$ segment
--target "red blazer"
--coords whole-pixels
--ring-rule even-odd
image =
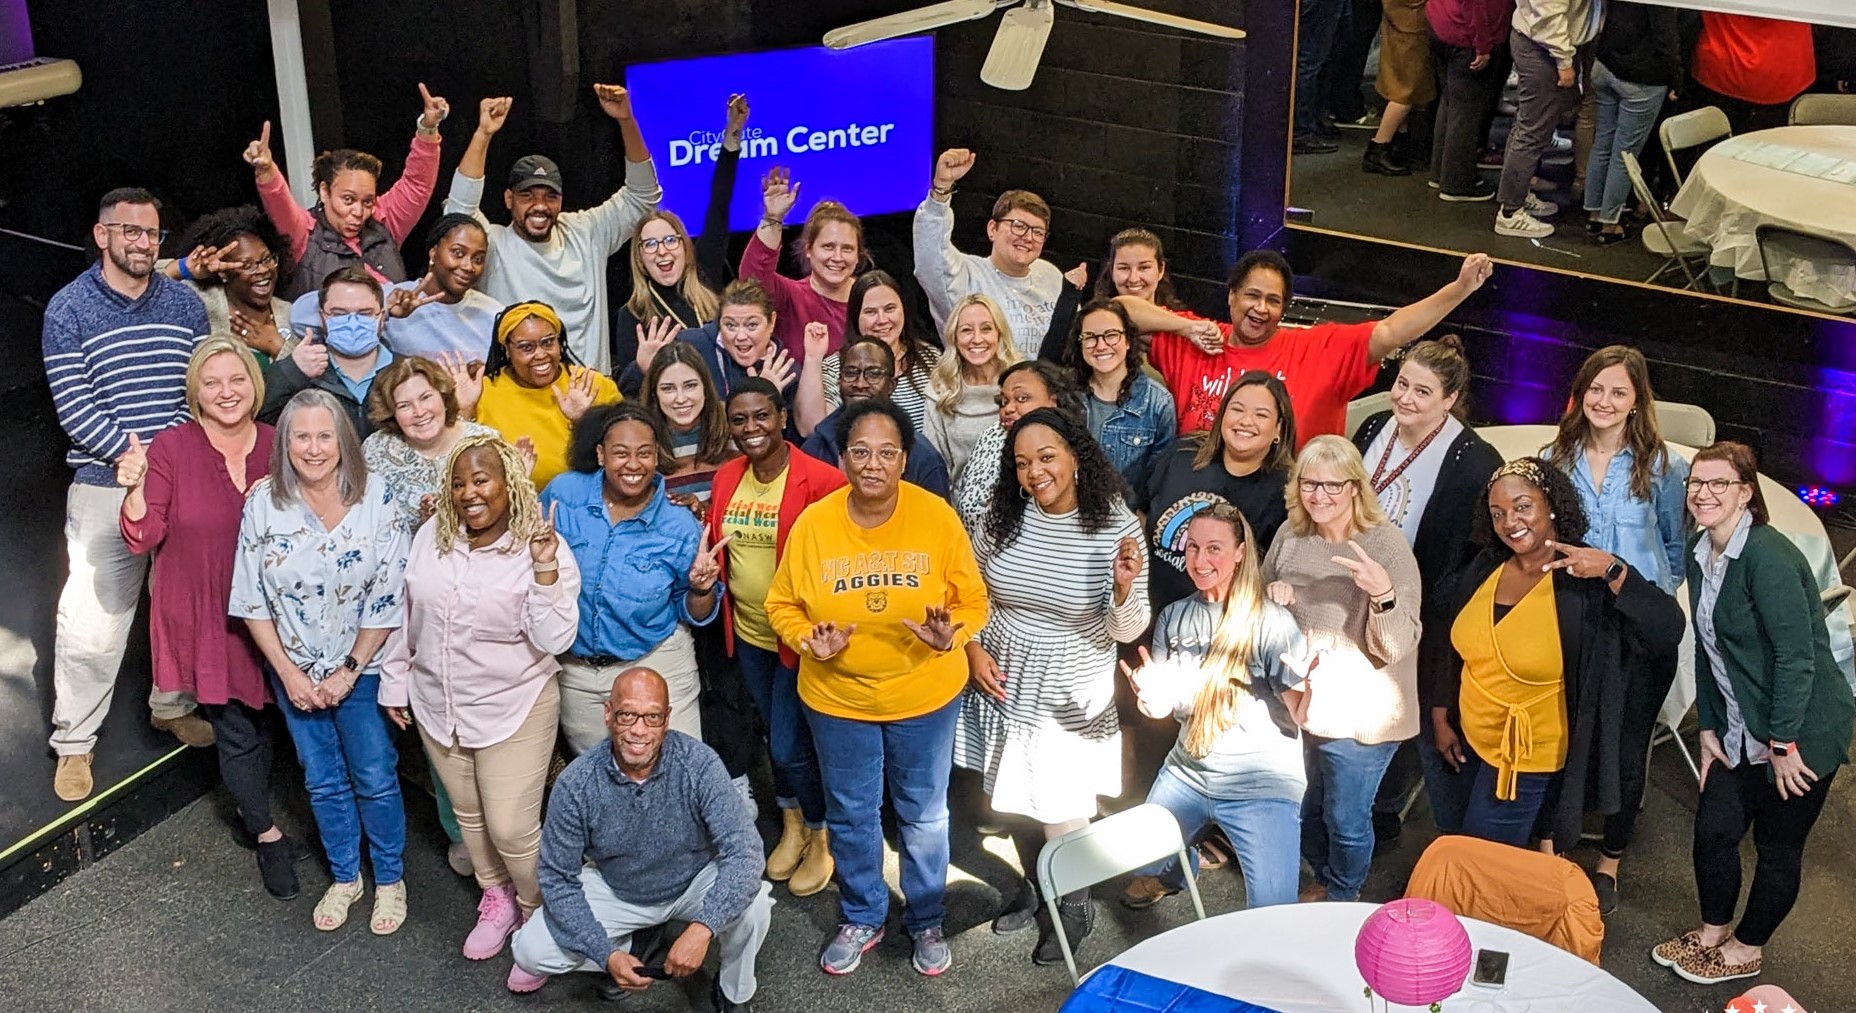
[[[812,503],[848,483],[840,470],[802,452],[799,447],[788,441],[789,459],[788,473],[780,506],[776,531],[776,562],[783,553],[789,531],[801,512]],[[723,539],[722,518],[749,466],[746,457],[738,456],[721,465],[713,475],[708,523],[710,545]],[[733,621],[733,593],[724,598],[725,641],[729,655],[735,654],[735,637]],[[799,659],[795,652],[782,642],[778,650],[782,665],[796,669]],[[723,552],[720,561],[722,581],[727,579],[727,553]]]

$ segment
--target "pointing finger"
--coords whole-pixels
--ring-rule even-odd
[[[422,100],[428,105],[432,103],[433,97],[424,82],[419,82],[418,87]]]
[[[265,120],[262,125],[259,141],[261,145],[268,148],[270,144],[271,132],[271,121]]]

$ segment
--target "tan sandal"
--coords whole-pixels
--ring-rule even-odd
[[[313,924],[319,931],[333,931],[342,927],[347,921],[349,909],[361,896],[364,890],[364,883],[358,879],[351,883],[334,883],[324,893],[313,910]]]
[[[407,892],[404,880],[396,883],[377,887],[370,922],[370,930],[377,935],[388,935],[397,931],[407,919]]]

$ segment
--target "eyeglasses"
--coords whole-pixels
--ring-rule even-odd
[[[1685,484],[1688,493],[1693,494],[1705,488],[1711,493],[1716,496],[1724,495],[1732,486],[1749,484],[1741,480],[1731,480],[1722,478],[1706,479],[1699,479],[1689,478]]]
[[[675,235],[663,236],[665,237],[643,239],[640,243],[641,249],[648,254],[653,254],[661,250],[665,252],[674,252],[680,248],[683,241],[681,236]]]
[[[842,369],[841,374],[841,380],[864,380],[878,383],[890,377],[890,371],[882,367],[866,367],[860,369],[856,368]]]
[[[892,445],[886,445],[875,449],[862,445],[854,445],[846,449],[844,456],[853,464],[860,465],[868,463],[873,453],[885,464],[895,464],[903,455],[902,449]]]
[[[1099,332],[1083,332],[1079,334],[1079,342],[1083,345],[1100,344],[1111,348],[1119,346],[1126,339],[1126,333],[1118,328]]]
[[[326,311],[324,317],[326,324],[332,324],[336,321],[345,317],[354,316],[377,321],[381,315],[381,310],[359,310],[339,311]]]
[[[268,253],[254,261],[246,262],[238,268],[239,272],[246,275],[258,274],[277,266],[279,262],[275,254]]]
[[[648,728],[662,728],[666,723],[668,715],[664,712],[657,712],[641,713],[629,711],[619,711],[612,714],[611,720],[613,724],[623,727],[629,727],[642,720]]]
[[[1002,218],[994,220],[1009,229],[1012,235],[1019,238],[1029,237],[1042,241],[1048,236],[1048,228],[1034,225],[1022,220]]]
[[[1351,480],[1325,481],[1303,479],[1298,482],[1300,492],[1305,495],[1312,495],[1318,491],[1331,498],[1339,496],[1351,484]]]
[[[536,341],[524,341],[511,343],[507,346],[510,351],[525,356],[533,355],[545,351],[553,351],[559,348],[560,344],[558,336],[550,336]]]
[[[118,230],[126,243],[137,243],[146,237],[157,246],[169,236],[169,230],[158,228],[152,228],[134,224],[122,223],[101,223],[104,228]]]

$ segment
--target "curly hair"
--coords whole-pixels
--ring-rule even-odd
[[[480,448],[490,449],[502,468],[508,502],[508,529],[514,539],[508,551],[514,551],[526,543],[546,523],[539,507],[537,492],[529,476],[527,462],[518,450],[495,433],[482,432],[461,437],[444,459],[440,472],[440,489],[435,498],[434,535],[437,552],[442,556],[451,551],[463,526],[449,490],[455,464],[467,453]]]
[[[253,236],[277,260],[280,279],[289,272],[291,265],[289,244],[260,209],[249,204],[214,211],[191,223],[175,248],[184,254],[199,247],[217,248],[224,246],[245,235]],[[196,282],[207,283],[207,279],[195,278]]]
[[[1096,298],[1082,306],[1075,314],[1070,338],[1064,349],[1064,360],[1071,368],[1079,390],[1088,390],[1095,371],[1085,357],[1082,345],[1083,321],[1093,313],[1108,313],[1115,316],[1123,333],[1123,346],[1126,350],[1125,373],[1116,396],[1116,405],[1126,402],[1142,372],[1151,338],[1136,327],[1124,306],[1113,298]]]
[[[1524,457],[1509,461],[1496,470],[1488,485],[1488,491],[1502,478],[1511,476],[1521,479],[1539,490],[1546,502],[1557,542],[1584,546],[1589,523],[1577,490],[1568,474],[1539,457]],[[1513,553],[1495,531],[1488,507],[1488,492],[1487,490],[1473,520],[1471,537],[1474,543],[1497,554],[1502,559]]]
[[[1076,384],[1058,365],[1045,360],[1031,359],[1017,362],[1003,370],[998,379],[1002,399],[1004,383],[1010,378],[1021,373],[1030,373],[1038,377],[1051,399],[1059,409],[1077,420],[1087,421],[1086,411],[1083,400],[1083,388]]]
[[[638,422],[651,430],[657,450],[659,472],[668,474],[676,465],[675,451],[667,425],[659,415],[633,400],[591,407],[573,427],[567,457],[570,470],[583,473],[600,472],[599,449],[613,427],[625,422]]]
[[[1079,522],[1085,533],[1094,534],[1106,529],[1112,521],[1115,508],[1125,496],[1123,480],[1083,421],[1059,409],[1038,408],[1019,419],[1008,432],[1002,453],[1002,462],[991,504],[984,519],[985,540],[992,553],[1007,549],[1017,540],[1030,497],[1020,486],[1014,462],[1016,438],[1030,426],[1044,426],[1056,434],[1069,449],[1076,461],[1075,486]]]
[[[460,412],[452,376],[444,367],[430,359],[418,356],[397,357],[374,377],[364,404],[368,419],[380,430],[384,430],[394,436],[404,438],[396,417],[396,401],[398,389],[416,376],[424,378],[440,396],[445,408],[445,424],[447,428],[457,423]]]

